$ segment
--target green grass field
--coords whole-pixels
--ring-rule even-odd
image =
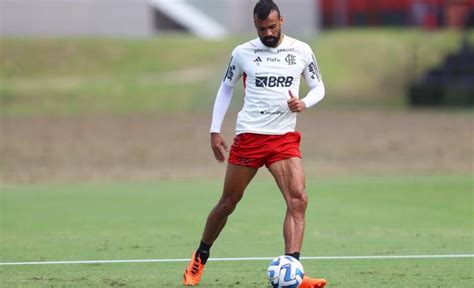
[[[153,183],[131,183],[12,185],[4,185],[1,192],[1,262],[77,260],[158,259],[186,259],[197,246],[205,217],[220,195],[220,181],[178,181],[169,180]],[[307,189],[310,196],[303,256],[338,256],[448,254],[473,254],[473,183],[470,175],[460,176],[391,177],[373,178],[331,178],[309,183]],[[474,258],[459,259],[303,260],[308,275],[327,277],[332,287],[472,287]],[[0,266],[3,287],[179,287],[185,262],[167,263],[127,263],[24,266]],[[285,204],[270,178],[262,177],[252,183],[241,203],[213,248],[212,257],[273,257],[283,253],[281,227]],[[269,261],[209,262],[202,283],[202,287],[266,287],[265,271]]]
[[[233,38],[220,41],[206,41],[184,36],[126,40],[122,39],[26,39],[0,38],[0,115],[66,115],[112,113],[116,114],[185,112],[207,109],[213,102],[217,88],[234,46],[248,40],[248,38]],[[324,32],[320,36],[305,40],[310,43],[316,54],[329,96],[325,105],[373,106],[404,106],[406,99],[402,97],[408,84],[419,77],[426,69],[440,63],[446,53],[454,51],[460,46],[461,34],[452,30],[430,33],[418,30],[382,29],[357,30]],[[474,43],[474,32],[469,34]],[[239,100],[234,105],[241,107]],[[241,95],[242,91],[237,91],[235,95]]]

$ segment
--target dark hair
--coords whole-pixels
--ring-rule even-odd
[[[261,20],[263,20],[267,18],[271,12],[272,11],[277,11],[278,15],[279,16],[280,16],[280,12],[278,6],[272,1],[274,0],[260,0],[260,1],[256,3],[254,10],[254,16]]]

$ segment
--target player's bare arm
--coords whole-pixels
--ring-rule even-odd
[[[211,147],[214,154],[216,160],[220,162],[224,162],[226,158],[226,154],[228,150],[228,147],[220,133],[219,133],[213,132],[215,133],[210,133],[210,137]]]

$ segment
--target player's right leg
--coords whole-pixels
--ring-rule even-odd
[[[307,203],[307,195],[305,191],[305,178],[301,159],[297,157],[293,157],[276,162],[268,167],[274,177],[283,195],[287,205],[287,211],[284,223],[285,254],[290,255],[299,260],[299,256],[302,245],[304,232],[305,214]],[[305,275],[299,288],[323,288],[327,283],[325,279],[312,278]]]
[[[209,256],[209,249],[219,235],[226,223],[228,217],[234,210],[237,204],[241,199],[247,186],[253,178],[258,170],[258,168],[236,165],[228,163],[227,167],[222,196],[217,204],[210,213],[207,219],[202,238],[200,247],[193,255],[183,275],[183,284],[186,286],[194,286],[199,284],[203,270]],[[207,252],[202,249],[203,246],[207,248]]]

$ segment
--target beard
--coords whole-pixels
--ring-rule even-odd
[[[280,40],[281,36],[281,32],[279,32],[277,36],[273,36],[261,37],[260,38],[263,44],[268,47],[275,48],[278,44]]]

